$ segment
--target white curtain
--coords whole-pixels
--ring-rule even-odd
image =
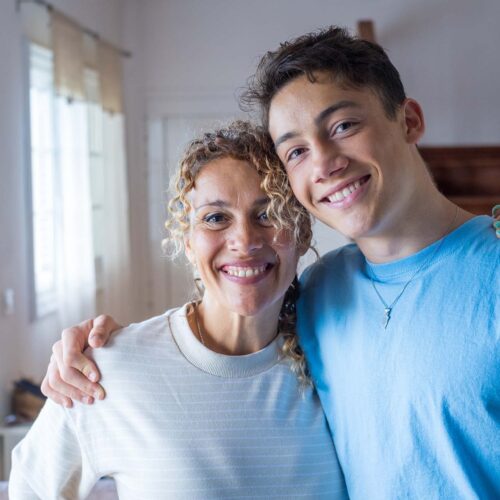
[[[103,229],[107,240],[101,249],[103,261],[101,281],[102,280],[103,295],[99,305],[102,311],[112,315],[121,322],[125,323],[131,321],[130,266],[131,268],[127,178],[124,136],[124,117],[120,114],[110,114],[103,111],[103,153],[104,191],[103,204],[104,220]]]
[[[68,103],[65,98],[59,96],[56,100],[56,129],[55,140],[60,143],[56,149],[59,151],[57,189],[59,195],[56,210],[57,271],[58,308],[61,324],[66,326],[75,324],[87,318],[93,317],[95,313],[95,276],[92,229],[92,214],[88,146],[88,125],[86,104],[81,102]]]
[[[23,24],[28,37],[48,48],[45,52],[47,78],[54,101],[53,159],[56,175],[54,190],[55,213],[54,217],[56,248],[56,303],[51,306],[57,310],[61,326],[68,326],[94,316],[98,312],[112,313],[120,322],[130,321],[130,246],[128,202],[122,97],[122,65],[121,54],[105,40],[89,37],[79,23],[56,9],[51,9],[49,16],[46,9],[24,9],[26,14],[32,13]]]

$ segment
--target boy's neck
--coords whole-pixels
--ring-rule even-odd
[[[376,263],[386,263],[407,257],[416,253],[444,237],[467,221],[474,217],[474,215],[458,207],[438,192],[438,196],[431,196],[423,202],[415,203],[404,212],[400,213],[397,219],[387,228],[377,234],[359,238],[356,242],[362,252],[369,261]]]

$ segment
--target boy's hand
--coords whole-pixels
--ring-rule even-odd
[[[91,405],[96,399],[102,399],[106,396],[103,387],[97,383],[100,378],[99,370],[93,361],[83,354],[84,350],[88,347],[97,348],[104,346],[110,338],[111,333],[121,327],[111,316],[101,315],[95,319],[85,321],[76,326],[63,330],[61,339],[53,345],[51,358],[48,369],[41,386],[42,393],[57,403],[69,408],[73,405],[72,399]]]

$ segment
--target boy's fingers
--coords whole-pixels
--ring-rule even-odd
[[[83,323],[79,326],[63,330],[62,340],[55,343],[53,347],[53,352],[63,379],[67,383],[72,384],[74,380],[66,377],[72,377],[73,373],[68,368],[73,368],[84,374],[91,382],[97,382],[100,378],[100,374],[98,369],[94,362],[86,356],[83,352],[87,344],[87,335],[92,327],[91,322],[85,322],[87,326],[83,327]]]
[[[110,316],[106,315],[99,315],[93,322],[93,326],[90,332],[89,339],[89,345],[93,347],[98,348],[104,346],[108,341],[110,337],[112,332],[122,327]]]
[[[41,390],[44,395],[49,398],[56,403],[67,408],[70,408],[74,405],[71,399],[62,395],[56,391],[51,388],[49,384],[46,376],[43,380],[41,386]]]
[[[73,383],[72,376],[74,372],[71,370],[74,370],[80,374],[90,383],[98,381],[100,377],[98,368],[93,361],[80,352],[76,351],[63,352],[62,355],[62,359],[58,359],[58,364],[63,380],[70,384]]]
[[[49,382],[52,388],[74,399],[82,401],[84,397],[94,398],[100,400],[104,398],[105,394],[103,387],[96,383],[91,382],[83,373],[72,367],[63,367],[52,379],[49,375]]]
[[[105,394],[102,386],[92,381],[92,379],[99,380],[99,373],[94,362],[79,352],[72,351],[65,356],[61,342],[59,341],[53,345],[53,362],[51,361],[47,374],[49,383],[51,387],[74,399],[72,390],[76,390],[77,398],[81,402],[83,395],[97,399],[103,399]]]
[[[64,382],[61,378],[56,376],[51,377],[47,375],[46,379],[47,381],[44,387],[44,392],[47,396],[66,407],[72,407],[67,405],[68,400],[73,401],[77,401],[88,404],[92,404],[94,402],[94,398],[80,391],[76,388]]]
[[[94,402],[94,393],[87,394],[79,390],[78,388],[68,384],[60,377],[59,370],[54,356],[52,356],[46,375],[41,386],[42,393],[53,400],[57,403],[67,407],[72,407],[72,400],[80,401],[84,403],[90,404]]]

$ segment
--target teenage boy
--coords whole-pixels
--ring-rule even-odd
[[[475,217],[453,204],[437,190],[416,146],[425,131],[422,109],[415,100],[407,98],[397,70],[379,46],[353,38],[341,29],[333,28],[289,42],[263,57],[246,98],[258,103],[297,199],[317,218],[356,242],[330,253],[305,272],[299,310],[299,334],[330,425],[351,498],[417,498],[421,499],[500,498],[500,355],[499,253],[489,217]]]
[[[418,499],[500,498],[499,393],[499,252],[489,216],[476,217],[453,204],[437,190],[416,146],[425,130],[423,113],[417,101],[406,97],[398,72],[380,46],[348,36],[346,30],[332,28],[300,37],[265,55],[246,95],[246,101],[258,104],[298,200],[317,218],[351,238],[355,243],[327,254],[304,273],[299,308],[299,331],[310,369],[328,419],[351,498]],[[90,328],[65,332],[70,344],[65,346],[69,364],[85,372],[97,372],[95,367],[78,355]],[[74,368],[65,367],[66,380],[88,390]],[[43,390],[61,402],[65,399],[54,394],[46,377]],[[58,379],[52,363],[52,379]],[[109,319],[107,329],[114,327]]]

